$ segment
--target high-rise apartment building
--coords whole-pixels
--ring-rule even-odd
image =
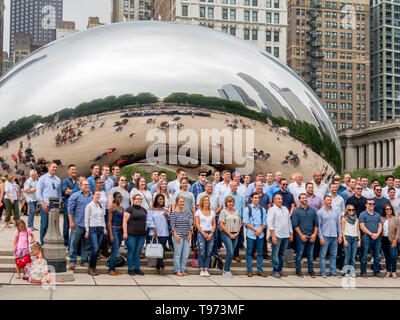
[[[400,3],[397,1],[373,0],[371,11],[371,80],[371,120],[381,121],[396,118],[400,118]]]
[[[3,64],[3,56],[2,54],[3,50],[4,24],[4,8],[5,10],[4,4],[4,0],[0,0],[0,76],[1,76],[3,72],[2,68]]]
[[[286,0],[196,0],[192,1],[182,0],[155,0],[154,5],[154,16],[155,20],[161,19],[163,21],[174,21],[180,23],[186,23],[195,24],[207,27],[230,34],[249,41],[260,48],[269,52],[282,61],[286,63],[287,13],[287,9]]]
[[[32,35],[32,42],[48,43],[56,39],[56,29],[57,23],[63,19],[63,0],[11,0],[10,21],[10,54],[12,57],[14,50],[14,35],[18,32],[28,33]]]
[[[43,42],[38,42],[32,41],[32,35],[28,33],[15,33],[14,37],[14,41],[13,45],[14,49],[13,61],[13,65],[15,65],[20,61],[29,56],[32,52],[46,44]]]
[[[112,10],[111,21],[112,23],[124,21],[151,20],[153,16],[153,0],[112,0]]]
[[[289,66],[312,87],[322,101],[325,108],[335,126],[338,131],[350,128],[361,128],[369,125],[370,115],[370,9],[369,0],[349,0],[345,2],[319,0],[315,1],[305,0],[288,0],[288,32],[287,61]]]

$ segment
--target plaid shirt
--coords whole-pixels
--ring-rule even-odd
[[[197,199],[197,195],[205,191],[205,185],[206,184],[202,184],[198,181],[196,181],[192,186],[192,190],[191,190],[193,194],[195,199]],[[204,182],[206,183],[208,181]]]

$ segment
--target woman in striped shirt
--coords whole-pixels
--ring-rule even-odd
[[[184,210],[185,203],[185,199],[179,195],[176,199],[176,206],[174,211],[170,215],[170,222],[173,235],[172,239],[174,247],[174,271],[177,276],[186,276],[189,274],[185,273],[187,260],[189,255],[190,242],[191,238],[191,224],[190,217],[188,212]]]

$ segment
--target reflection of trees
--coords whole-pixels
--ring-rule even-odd
[[[187,104],[198,106],[205,108],[229,113],[264,122],[268,116],[275,125],[288,127],[290,131],[290,135],[310,146],[313,151],[322,156],[335,168],[337,172],[341,172],[342,162],[340,153],[334,141],[323,131],[321,135],[315,126],[303,121],[292,121],[281,118],[277,118],[261,113],[249,109],[240,102],[214,97],[209,97],[198,94],[192,94],[180,92],[172,93],[163,100],[164,103]],[[37,122],[52,122],[57,113],[60,121],[122,109],[128,107],[157,103],[160,99],[151,93],[145,92],[135,96],[130,94],[118,96],[109,96],[103,99],[96,99],[90,102],[85,102],[80,104],[74,108],[66,108],[46,117],[34,115],[11,122],[0,130],[0,143],[11,140],[28,133]]]
[[[337,172],[341,172],[342,164],[341,154],[333,140],[323,131],[321,135],[317,128],[313,125],[303,121],[293,121],[284,119],[281,117],[277,118],[248,109],[241,102],[214,97],[207,97],[198,94],[178,93],[173,93],[164,99],[164,103],[171,103],[197,105],[209,109],[222,111],[265,122],[268,116],[276,126],[288,127],[290,131],[290,135],[294,137],[309,146],[313,151],[322,156],[334,167]]]

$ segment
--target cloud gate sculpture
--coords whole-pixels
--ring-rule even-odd
[[[274,57],[247,42],[226,34],[207,28],[185,24],[146,21],[105,25],[73,34],[44,46],[22,61],[0,79],[0,106],[1,110],[0,127],[4,127],[12,121],[33,115],[45,117],[66,109],[84,105],[91,111],[94,101],[100,101],[100,107],[113,99],[128,96],[139,96],[144,93],[151,93],[162,101],[173,93],[198,94],[221,103],[222,99],[240,102],[241,115],[252,113],[253,118],[264,121],[268,116],[304,121],[315,126],[320,134],[324,132],[340,150],[337,134],[327,114],[314,92],[296,74]],[[89,123],[88,127],[101,128],[106,132],[83,130],[84,144],[74,144],[74,137],[67,149],[58,149],[63,137],[58,135],[57,148],[53,136],[64,126],[48,127],[49,138],[37,138],[33,148],[50,160],[62,158],[64,163],[73,162],[87,169],[106,150],[112,148],[119,150],[98,161],[102,164],[114,164],[124,158],[128,164],[144,158],[149,146],[146,134],[151,128],[157,130],[173,118],[159,115],[153,127],[145,125],[147,113],[130,121],[118,139],[112,124],[122,116],[121,109],[133,103],[121,104],[112,116],[103,115],[99,121],[111,123],[98,125]],[[256,149],[266,150],[277,149],[273,145],[278,143],[280,151],[275,156],[275,162],[279,165],[288,150],[294,150],[289,141],[280,140],[265,124],[258,124],[254,140]],[[212,113],[212,119],[190,120],[189,116],[183,117],[182,127],[199,129],[226,128],[230,111],[235,112],[235,108],[224,105],[222,111],[212,103],[207,110]],[[308,163],[304,170],[312,170],[321,164],[322,158],[317,156],[315,162]],[[17,141],[14,146],[0,155],[5,156],[18,151]],[[256,128],[256,122],[251,123],[241,119],[240,128],[248,124]],[[9,141],[18,136],[8,127]],[[153,109],[167,112],[168,107],[162,104]],[[303,152],[303,145],[297,141],[298,153]],[[198,110],[195,103],[186,107]],[[82,112],[72,120],[78,122]],[[254,169],[263,170],[267,168],[263,165]],[[318,153],[320,144],[312,149]],[[134,108],[123,112],[136,112]],[[65,114],[61,120],[70,119]],[[223,145],[213,143],[218,149]],[[279,169],[272,166],[268,170]]]
[[[8,122],[34,113],[45,116],[67,107],[74,107],[83,102],[112,95],[116,96],[128,93],[150,92],[161,98],[168,96],[172,92],[198,93],[207,96],[215,96],[239,101],[253,110],[288,119],[304,120],[316,126],[320,131],[324,131],[338,144],[337,136],[334,128],[317,97],[307,85],[293,71],[269,54],[250,44],[235,37],[207,28],[190,25],[147,21],[141,22],[112,24],[83,31],[58,40],[43,47],[17,65],[0,80],[0,105],[2,114],[0,126],[5,126]]]

